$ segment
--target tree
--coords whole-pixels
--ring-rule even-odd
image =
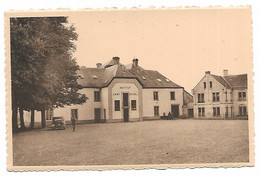
[[[68,25],[67,17],[34,17],[32,18],[11,18],[11,66],[12,86],[13,124],[17,119],[16,111],[18,107],[20,112],[24,110],[31,111],[31,128],[33,128],[34,116],[34,110],[42,111],[42,127],[45,127],[45,110],[52,108],[62,107],[66,105],[77,104],[81,104],[85,102],[87,98],[85,95],[78,92],[82,87],[77,82],[77,71],[79,67],[72,55],[76,48],[74,42],[77,38],[74,25]]]

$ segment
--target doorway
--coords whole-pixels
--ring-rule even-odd
[[[175,117],[179,117],[179,105],[171,105],[171,112],[174,118]]]
[[[94,109],[95,113],[94,111],[95,117],[95,121],[96,123],[100,123],[101,119],[101,109],[100,108],[96,108]]]
[[[193,117],[193,109],[188,109],[188,117]]]
[[[123,93],[123,112],[124,122],[129,122],[129,94],[127,93]]]

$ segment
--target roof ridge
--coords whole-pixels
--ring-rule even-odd
[[[247,73],[243,73],[245,74],[240,74],[230,75],[224,76],[222,77],[234,76],[247,75]]]
[[[228,82],[227,80],[226,82],[226,78],[225,80],[223,76],[211,74],[214,78],[214,76],[221,77],[230,88],[232,88],[232,87]],[[220,81],[215,78],[219,83],[226,87],[228,86],[222,84]]]

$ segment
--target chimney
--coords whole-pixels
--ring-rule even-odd
[[[228,70],[226,69],[224,71],[223,69],[223,74],[224,78],[226,76],[228,76]]]
[[[97,68],[101,68],[102,67],[102,63],[96,63]]]
[[[210,71],[205,71],[205,74],[210,74]]]
[[[131,61],[133,61],[133,65],[134,67],[138,67],[138,59],[136,58]]]
[[[119,65],[119,62],[120,58],[116,56],[114,58],[113,56],[114,63],[115,65]]]

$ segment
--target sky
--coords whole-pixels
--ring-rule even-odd
[[[212,74],[222,75],[224,69],[228,69],[230,74],[242,74],[252,72],[252,49],[251,12],[250,8],[233,8],[197,9],[145,10],[91,11],[71,12],[69,15],[69,22],[75,25],[78,35],[77,50],[74,54],[80,66],[95,67],[98,62],[105,63],[114,56],[119,56],[121,64],[127,64],[132,63],[132,58],[138,58],[140,66],[146,69],[158,71],[174,82],[182,86],[189,92],[199,81],[204,75],[206,71],[211,71]]]

